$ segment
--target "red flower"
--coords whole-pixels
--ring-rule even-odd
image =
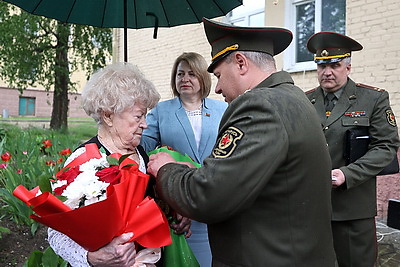
[[[68,186],[68,184],[64,184],[66,185],[63,185],[54,189],[53,191],[55,195],[61,195],[63,192]]]
[[[67,182],[68,183],[64,185],[54,189],[53,192],[54,190],[55,195],[61,195],[67,186],[75,180],[75,179],[82,171],[79,170],[79,166],[75,166],[75,167],[70,168],[63,172],[59,175],[57,177],[58,180],[66,180]]]
[[[52,146],[52,144],[50,140],[48,139],[41,142],[45,145],[42,147],[46,148]]]
[[[0,169],[6,169],[8,165],[9,164],[3,163],[0,164]]]
[[[110,166],[110,167],[97,171],[95,175],[100,178],[99,179],[99,180],[104,182],[112,184],[112,185],[120,183],[121,173],[119,170],[119,166],[115,165]]]
[[[22,173],[22,169],[18,169],[17,171],[14,172],[21,174],[19,173]]]
[[[64,149],[60,152],[58,153],[61,155],[67,155],[71,154],[71,152],[70,148],[65,148],[67,149]]]
[[[77,176],[81,173],[83,172],[79,170],[79,166],[75,166],[75,167],[70,168],[64,171],[59,175],[57,177],[58,180],[67,180],[68,184],[74,181]]]
[[[55,165],[55,162],[51,160],[49,160],[45,162],[46,165],[51,166]]]
[[[7,152],[1,155],[1,159],[6,162],[10,160],[12,156],[9,152]]]
[[[63,158],[61,156],[56,162],[58,163],[62,163],[63,162]]]

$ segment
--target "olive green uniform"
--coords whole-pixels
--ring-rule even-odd
[[[376,213],[376,176],[394,157],[399,145],[398,131],[392,110],[389,101],[389,96],[386,91],[355,83],[349,78],[347,83],[344,87],[342,93],[329,117],[325,113],[323,90],[319,87],[306,93],[311,102],[317,110],[326,139],[332,161],[332,169],[339,169],[344,173],[346,180],[344,184],[332,190],[333,225],[334,231],[343,221],[343,226],[350,223],[351,227],[357,231],[364,231],[365,235],[358,233],[360,239],[358,244],[350,243],[348,236],[353,234],[343,232],[351,230],[336,229],[338,235],[334,234],[335,248],[340,266],[373,266],[376,247],[374,217]],[[353,163],[347,165],[344,157],[345,149],[345,136],[346,130],[362,127],[367,128],[370,138],[370,142],[367,153]],[[345,255],[341,256],[340,250],[347,250]],[[346,259],[339,258],[346,257]]]
[[[278,72],[270,76],[255,88],[246,92],[231,102],[222,118],[219,130],[218,139],[211,156],[205,159],[203,166],[198,169],[192,169],[180,164],[166,164],[158,172],[157,186],[163,198],[175,209],[182,214],[202,222],[208,223],[210,244],[213,256],[213,266],[302,266],[307,267],[334,266],[335,260],[330,222],[331,215],[330,196],[330,174],[331,166],[325,140],[321,130],[317,114],[301,89],[293,85],[293,81],[287,72]]]

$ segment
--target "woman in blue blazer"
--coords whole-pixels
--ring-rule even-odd
[[[199,54],[191,52],[180,55],[175,61],[171,75],[171,87],[175,98],[161,102],[153,109],[149,113],[146,120],[148,128],[144,129],[141,141],[141,144],[145,149],[148,152],[162,145],[166,145],[183,154],[188,154],[192,159],[201,164],[206,157],[210,155],[217,138],[219,123],[224,112],[227,106],[225,102],[208,98],[211,87],[211,80],[210,75],[207,71],[207,64],[204,58]],[[208,241],[207,225],[196,221],[192,221],[191,229],[192,233],[191,237],[187,239],[188,243],[192,249],[201,267],[207,267],[211,266],[211,253]]]

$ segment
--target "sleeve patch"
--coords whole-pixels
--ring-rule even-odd
[[[226,158],[228,157],[234,152],[238,145],[239,141],[243,138],[244,134],[242,131],[235,127],[229,127],[222,135],[219,139],[217,144],[212,153],[212,155],[216,158]]]
[[[394,113],[393,114],[392,110],[386,110],[386,117],[388,122],[391,126],[395,127],[397,126]]]

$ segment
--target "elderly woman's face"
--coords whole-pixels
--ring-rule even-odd
[[[125,110],[121,113],[111,115],[112,126],[110,131],[115,144],[117,144],[122,149],[132,149],[139,145],[142,135],[143,129],[147,128],[145,117],[147,112],[147,108],[142,104],[136,102],[133,107]]]

